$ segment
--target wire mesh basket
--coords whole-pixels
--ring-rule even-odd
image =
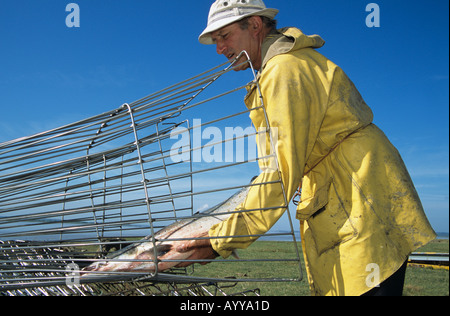
[[[267,276],[255,278],[236,277],[231,275],[208,276],[198,267],[178,268],[172,263],[168,269],[159,268],[162,263],[182,262],[188,259],[164,259],[160,244],[184,240],[161,235],[161,231],[179,223],[191,223],[199,218],[218,217],[209,213],[222,207],[221,216],[225,216],[224,206],[229,206],[228,213],[237,211],[231,208],[230,199],[261,183],[250,182],[251,177],[260,172],[258,163],[266,159],[276,159],[275,150],[266,155],[258,155],[256,143],[259,136],[267,137],[269,130],[257,131],[251,125],[248,116],[251,111],[264,110],[264,105],[256,109],[245,109],[241,105],[246,88],[258,84],[250,61],[245,60],[254,73],[251,81],[233,71],[246,56],[245,51],[231,64],[222,64],[201,74],[129,104],[125,104],[111,111],[48,131],[0,144],[0,294],[8,295],[221,295],[236,282],[261,281],[298,281],[302,279],[299,253],[289,210],[284,214],[288,229],[280,233],[270,232],[266,235],[279,236],[292,241],[292,255],[287,258],[245,258],[229,260],[211,260],[211,264],[231,265],[236,273],[237,264],[257,264],[263,261],[296,266],[295,273],[282,276],[279,268],[274,276],[268,271]],[[132,269],[121,269],[83,277],[83,268],[115,261],[153,264],[154,270]],[[155,256],[122,259],[116,255],[147,244]],[[288,210],[288,202],[285,197],[284,204],[276,207]],[[249,290],[239,294],[258,294],[258,290]],[[198,237],[186,235],[187,241]],[[283,185],[280,181],[271,185]]]

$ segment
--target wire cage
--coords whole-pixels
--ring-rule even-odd
[[[259,258],[245,258],[245,250],[239,259],[202,260],[221,267],[222,275],[208,275],[208,270],[196,265],[186,268],[177,268],[175,263],[196,261],[185,258],[166,258],[167,244],[199,238],[196,231],[177,237],[161,233],[174,226],[186,228],[201,219],[203,229],[236,211],[237,197],[243,196],[251,187],[266,184],[249,181],[258,172],[262,160],[277,160],[270,128],[257,132],[248,118],[251,111],[264,110],[264,106],[247,110],[242,104],[246,88],[258,85],[255,72],[246,54],[242,52],[232,64],[226,63],[129,104],[125,104],[111,111],[48,131],[0,144],[0,295],[225,295],[233,291],[232,285],[238,282],[269,282],[300,281],[302,277],[299,252],[286,197],[283,204],[276,207],[288,210],[283,214],[287,229],[281,232],[269,232],[264,236],[279,236],[292,242],[292,253],[282,258],[262,253]],[[279,266],[262,277],[247,277],[238,270],[264,261]],[[115,263],[129,264],[127,268],[91,273],[89,267]],[[251,81],[232,71],[246,62],[254,74]],[[258,154],[256,143],[260,137],[271,140],[271,150]],[[119,256],[146,246],[148,256]],[[153,269],[129,268],[143,263],[153,264]],[[258,295],[259,291],[255,289],[231,294]],[[238,212],[253,212],[259,210],[241,210]],[[283,186],[279,179],[274,185]],[[236,237],[262,237],[257,235]]]

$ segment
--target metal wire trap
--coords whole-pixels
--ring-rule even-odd
[[[219,283],[258,281],[296,281],[302,279],[299,254],[289,211],[284,214],[285,228],[284,232],[268,232],[269,236],[281,236],[292,241],[292,251],[284,258],[266,252],[257,258],[247,258],[244,251],[240,259],[232,260],[215,259],[209,266],[219,265],[221,273],[211,272],[202,267],[176,268],[178,263],[192,260],[175,253],[176,245],[187,240],[209,238],[198,235],[214,223],[224,220],[234,212],[269,212],[275,209],[288,209],[288,202],[272,208],[245,210],[238,208],[252,187],[277,184],[284,192],[280,179],[263,182],[249,179],[260,172],[259,165],[276,161],[274,139],[269,127],[262,131],[255,131],[247,116],[253,111],[265,111],[264,106],[246,110],[241,104],[246,90],[257,84],[255,72],[251,81],[232,72],[246,55],[244,51],[232,64],[222,64],[201,74],[129,104],[125,104],[111,111],[45,132],[0,144],[0,293],[8,295],[87,295],[132,293],[136,294],[175,293],[182,288],[185,293],[225,293]],[[240,268],[263,262],[285,267],[263,276],[234,277]],[[257,154],[257,143],[260,138],[270,140],[270,149]],[[262,235],[252,235],[238,237],[258,239]],[[142,288],[153,289],[146,293]]]
[[[7,270],[4,265],[1,270],[2,282],[9,282],[8,286],[2,286],[0,296],[139,296],[226,296],[230,295],[259,296],[259,289],[247,290],[234,293],[226,292],[232,290],[238,283],[220,284],[214,282],[186,284],[178,284],[174,282],[154,282],[146,279],[97,283],[80,284],[75,281],[70,269],[70,264],[64,265],[71,260],[71,249],[63,249],[39,248],[36,244],[20,241],[7,243],[9,247],[2,255],[1,260],[9,260]],[[65,269],[65,276],[60,272]],[[7,281],[8,277],[14,283]],[[65,282],[60,281],[65,278]]]

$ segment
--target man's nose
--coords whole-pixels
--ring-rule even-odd
[[[219,55],[220,55],[224,54],[226,47],[223,43],[217,42],[216,46],[216,50]]]

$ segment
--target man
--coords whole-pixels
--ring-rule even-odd
[[[300,221],[301,237],[311,291],[315,295],[402,295],[407,259],[410,253],[436,237],[425,215],[420,201],[401,157],[383,133],[372,123],[373,115],[353,84],[339,67],[316,51],[325,44],[319,36],[307,36],[294,27],[276,30],[274,18],[279,11],[266,8],[262,0],[217,0],[211,8],[207,27],[198,40],[204,44],[216,44],[217,52],[232,61],[245,49],[258,75],[258,80],[269,124],[278,129],[277,150],[278,172],[263,172],[254,183],[276,182],[279,173],[288,199],[292,199],[301,183],[301,201],[298,206],[297,217]],[[279,186],[267,184],[252,187],[242,209],[267,209],[263,211],[234,214],[227,220],[213,227],[209,232],[210,240],[193,241],[182,246],[179,250],[196,249],[192,259],[211,259],[217,256],[228,257],[233,249],[241,249],[249,246],[256,238],[222,238],[226,236],[248,236],[262,234],[269,230],[286,209],[276,207],[283,204],[283,192]],[[258,89],[254,86],[249,88],[244,102],[250,110],[262,105]],[[256,129],[266,127],[265,113],[261,110],[251,111],[251,119]],[[379,283],[371,282],[370,275],[375,270],[379,276]],[[249,64],[243,64],[238,70],[244,70]]]

